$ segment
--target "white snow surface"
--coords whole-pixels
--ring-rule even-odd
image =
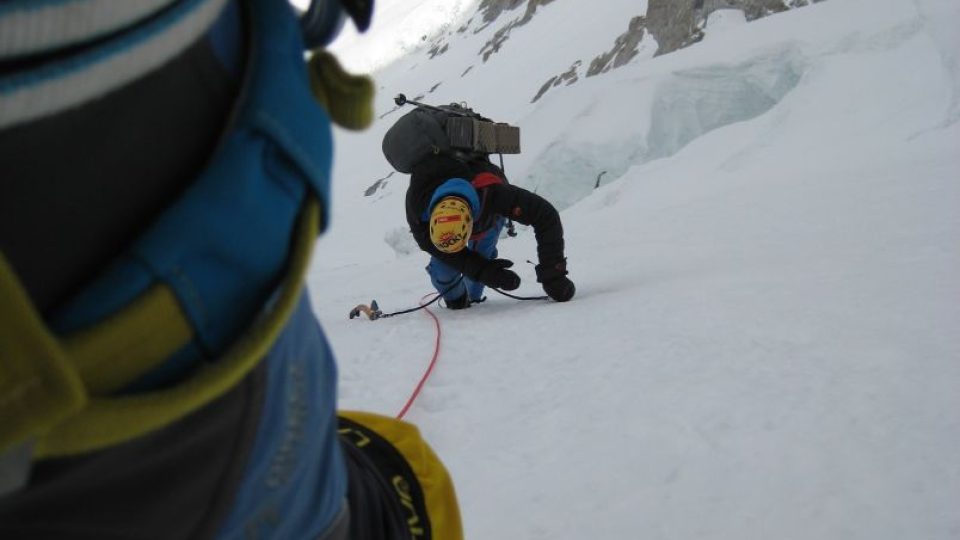
[[[609,49],[637,10],[637,0],[563,1],[544,5],[530,23],[516,28],[486,64],[476,54],[497,29],[523,13],[516,9],[481,31],[451,35],[449,51],[431,60],[420,50],[378,72],[378,115],[391,112],[394,93],[416,95],[442,83],[424,102],[466,101],[486,115],[521,126],[524,154],[505,157],[512,182],[535,189],[561,207],[570,273],[578,292],[572,302],[515,301],[488,290],[488,301],[463,312],[434,309],[442,329],[439,363],[406,418],[419,426],[456,481],[467,539],[957,539],[960,535],[960,141],[958,38],[960,4],[954,0],[832,0],[745,24],[728,25],[693,47],[653,59],[650,41],[629,65],[584,79],[591,58]],[[309,280],[312,300],[339,361],[341,407],[396,415],[429,364],[436,335],[432,319],[420,312],[377,321],[346,318],[351,307],[375,298],[386,313],[414,306],[431,290],[424,268],[428,258],[407,238],[403,198],[408,178],[396,172],[372,197],[363,191],[391,171],[380,150],[381,135],[401,113],[397,110],[360,135],[338,131],[331,230],[319,241]],[[532,231],[523,228],[519,237],[500,241],[500,255],[516,262],[523,296],[541,294],[530,263],[537,256]],[[580,59],[580,81],[552,89],[535,104],[530,100],[543,83]]]
[[[374,0],[374,15],[367,33],[359,34],[351,23],[346,25],[329,50],[337,53],[342,64],[353,71],[366,72],[381,68],[403,56],[424,46],[429,39],[449,31],[466,15],[475,11],[479,0]]]
[[[705,34],[705,38],[714,36],[723,33],[725,33],[746,23],[746,15],[742,10],[736,9],[719,9],[709,14],[703,28]]]

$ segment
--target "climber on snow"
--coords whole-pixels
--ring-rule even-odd
[[[508,183],[502,169],[490,162],[489,153],[519,153],[519,130],[503,124],[495,124],[462,105],[435,107],[420,105],[402,118],[385,134],[383,145],[384,155],[398,171],[412,175],[406,195],[406,217],[417,246],[432,256],[426,269],[436,290],[442,295],[448,308],[461,309],[484,300],[484,286],[510,291],[519,288],[521,278],[510,269],[512,261],[498,258],[497,243],[507,220],[533,226],[536,238],[539,263],[536,267],[537,279],[549,297],[562,303],[575,295],[575,286],[568,277],[561,220],[554,206],[541,196]],[[474,133],[475,141],[463,133]],[[457,129],[465,123],[470,129]]]

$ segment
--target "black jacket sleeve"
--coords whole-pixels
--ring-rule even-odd
[[[486,203],[492,212],[507,217],[518,223],[534,226],[539,262],[545,265],[552,265],[564,259],[564,244],[562,224],[558,212],[550,202],[538,195],[517,186],[503,184],[488,187]]]

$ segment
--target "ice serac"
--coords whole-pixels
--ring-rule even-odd
[[[720,65],[675,72],[658,85],[654,97],[649,130],[646,136],[646,150],[642,156],[642,162],[673,155],[692,141],[708,132],[735,123],[752,119],[770,110],[797,85],[804,70],[801,54],[790,48],[786,48],[733,66]]]
[[[723,127],[755,118],[772,109],[797,86],[806,68],[806,62],[801,52],[790,46],[784,46],[734,64],[721,64],[678,70],[655,77],[646,83],[644,92],[633,91],[632,99],[627,100],[618,92],[629,93],[636,81],[624,78],[618,89],[607,90],[595,97],[583,114],[591,123],[613,125],[618,116],[635,117],[637,121],[615,131],[580,126],[585,121],[575,120],[573,133],[561,135],[535,158],[527,175],[532,187],[560,208],[567,208],[590,194],[597,185],[597,176],[603,172],[603,182],[612,182],[633,166],[674,155],[699,137]],[[589,138],[576,135],[580,131],[593,133]]]

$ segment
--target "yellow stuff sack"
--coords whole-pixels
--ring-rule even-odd
[[[364,515],[370,505],[370,494],[357,493],[364,491],[363,485],[379,485],[382,499],[371,506],[386,505],[382,513],[395,516],[386,520],[398,523],[409,531],[409,536],[419,540],[463,540],[463,531],[454,486],[449,473],[414,425],[397,419],[365,412],[340,411],[338,415],[340,436],[351,476],[348,498],[351,502],[352,526],[369,527],[371,522],[381,520]],[[365,537],[363,533],[352,528],[351,537]]]

